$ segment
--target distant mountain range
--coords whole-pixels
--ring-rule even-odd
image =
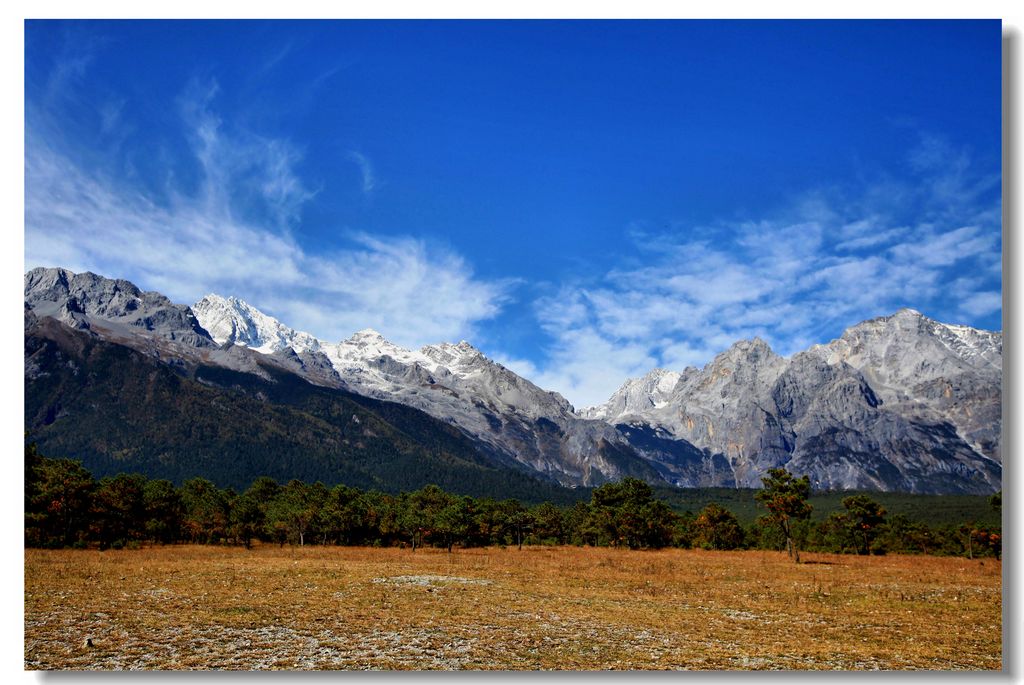
[[[717,486],[756,487],[767,470],[778,465],[809,476],[816,488],[945,493],[986,493],[1000,489],[1002,334],[940,323],[908,309],[851,327],[839,339],[783,359],[759,339],[738,342],[701,369],[657,370],[626,382],[605,404],[577,411],[560,394],[544,390],[488,358],[466,341],[405,350],[369,328],[335,344],[293,329],[237,298],[208,295],[189,308],[127,282],[59,269],[34,269],[25,275],[26,424],[44,452],[78,457],[99,474],[133,470],[177,480],[199,475],[242,488],[257,475],[338,482],[395,491],[435,482],[458,492],[555,500],[560,486],[595,485],[629,475],[682,487]]]

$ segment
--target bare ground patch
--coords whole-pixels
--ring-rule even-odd
[[[582,548],[430,550],[259,547],[251,551],[229,548],[178,546],[131,551],[26,551],[25,667],[31,669],[890,669],[997,669],[1001,667],[1001,567],[999,562],[943,558],[818,556],[829,564],[792,565],[782,553],[675,551],[643,552]]]

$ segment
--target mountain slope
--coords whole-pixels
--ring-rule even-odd
[[[25,274],[24,301],[32,306],[36,316],[52,316],[73,328],[88,329],[91,320],[100,319],[107,323],[109,329],[122,331],[129,336],[147,333],[153,336],[200,348],[213,348],[217,345],[200,325],[189,307],[172,303],[164,296],[155,292],[144,292],[128,281],[109,279],[90,273],[75,274],[62,268],[36,268]]]
[[[249,347],[257,351],[268,354],[288,349],[301,353],[308,350],[315,352],[320,350],[319,341],[311,335],[288,328],[272,317],[266,315],[234,297],[225,298],[214,294],[206,296],[193,305],[191,309],[215,342],[221,345],[229,344]]]
[[[102,397],[88,394],[99,383],[90,363],[75,368],[75,349],[102,349],[103,373],[118,376],[120,365],[158,369],[161,389],[187,380],[188,393],[220,406],[227,400],[204,391],[239,393],[249,400],[232,399],[234,411],[257,412],[266,422],[221,420],[241,435],[217,437],[216,448],[246,458],[226,445],[245,442],[262,468],[276,468],[269,451],[287,455],[282,473],[305,469],[383,484],[380,474],[427,476],[420,453],[421,448],[465,476],[465,468],[536,477],[570,486],[596,485],[628,475],[683,487],[757,487],[765,471],[779,465],[810,476],[816,488],[981,493],[994,491],[1001,486],[1001,334],[938,323],[909,309],[853,326],[838,339],[784,359],[760,339],[737,342],[702,369],[658,370],[626,382],[605,404],[578,412],[558,393],[546,391],[492,360],[466,341],[406,349],[367,328],[336,344],[293,329],[237,298],[207,295],[191,309],[126,282],[59,269],[34,269],[25,276],[26,336],[26,399],[35,410],[26,423],[62,436],[67,446],[85,450],[65,422],[61,431],[50,428],[71,405],[85,418],[96,407],[134,417],[133,430],[145,438],[132,439],[109,415],[85,425],[89,451],[113,459],[145,453],[147,467],[158,468],[146,439],[163,445],[182,472],[204,466],[160,435],[162,422],[184,432],[183,441],[200,453],[204,450],[180,412],[134,384],[125,396],[108,387]],[[332,421],[334,402],[354,402],[394,430],[377,433],[397,454],[395,471],[356,448]],[[294,444],[313,455],[304,466]],[[122,452],[99,445],[113,440]],[[331,465],[332,453],[345,463]],[[206,415],[191,419],[206,426]]]
[[[520,470],[503,467],[486,458],[461,432],[413,409],[319,387],[267,362],[264,377],[215,365],[199,364],[188,370],[166,364],[143,353],[28,311],[26,315],[26,427],[45,452],[79,459],[99,477],[129,470],[179,482],[195,476],[207,477],[224,487],[246,488],[256,476],[267,475],[284,482],[292,478],[394,491],[413,490],[429,482],[465,494],[565,500],[567,493]]]
[[[466,341],[426,346],[417,351],[394,345],[373,329],[365,329],[335,344],[290,329],[242,301],[209,295],[194,306],[201,325],[210,330],[219,343],[240,340],[253,349],[269,353],[299,342],[297,349],[316,350],[329,362],[338,378],[337,385],[361,395],[398,402],[416,408],[457,427],[502,461],[522,465],[567,485],[593,485],[630,475],[654,481],[662,479],[658,467],[632,449],[621,432],[601,421],[582,420],[561,395],[544,390],[493,361]]]
[[[891,316],[869,320],[850,328],[839,338],[826,345],[814,346],[809,351],[819,356],[831,365],[845,363],[863,373],[877,395],[891,410],[909,418],[934,423],[946,422],[954,426],[961,437],[980,453],[1000,461],[1002,353],[1002,334],[937,322],[912,309],[904,309]]]
[[[645,425],[709,451],[722,453],[729,460],[738,486],[757,486],[765,470],[778,466],[810,475],[816,488],[897,490],[909,492],[990,492],[1000,488],[1001,468],[998,460],[1001,371],[1001,334],[941,324],[908,309],[896,314],[853,326],[839,340],[784,359],[761,340],[740,341],[700,370],[690,368],[673,377],[658,369],[642,379],[628,381],[605,404],[582,411],[583,415],[617,424]]]

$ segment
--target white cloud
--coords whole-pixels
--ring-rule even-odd
[[[926,230],[917,231],[912,240],[895,246],[891,250],[898,263],[918,264],[930,267],[950,266],[959,261],[991,252],[998,242],[998,234],[977,226],[965,226],[946,231]]]
[[[357,151],[350,151],[347,156],[349,160],[354,162],[359,168],[362,180],[361,185],[362,192],[368,195],[374,191],[378,183],[373,167],[369,159],[363,154]]]
[[[287,324],[329,339],[341,339],[366,326],[374,327],[400,344],[414,345],[473,336],[478,322],[496,315],[510,284],[478,280],[461,256],[409,236],[383,239],[353,232],[344,247],[307,251],[293,235],[303,207],[314,195],[294,171],[302,153],[287,142],[229,128],[211,109],[217,85],[193,83],[179,103],[199,172],[199,186],[190,191],[174,185],[163,202],[121,178],[76,163],[60,137],[30,121],[26,130],[25,267],[58,265],[132,280],[142,287],[159,290],[178,302],[190,303],[209,292],[237,295],[283,320]]]
[[[644,374],[659,363],[657,358],[651,355],[644,343],[619,343],[611,340],[589,327],[582,327],[562,332],[541,369],[535,369],[530,379],[541,388],[557,390],[578,408],[604,401],[614,389],[620,386],[626,378]]]
[[[976,293],[964,299],[961,305],[961,310],[971,316],[981,316],[993,313],[1000,310],[1002,306],[1002,296],[1000,292],[994,292],[993,291]]]
[[[550,339],[544,360],[495,356],[542,387],[559,391],[578,407],[603,402],[627,377],[641,375],[656,366],[678,369],[703,364],[737,340],[758,335],[786,355],[823,339],[847,325],[909,305],[940,318],[990,316],[1000,309],[1001,266],[999,174],[978,172],[969,155],[938,138],[924,138],[910,160],[911,175],[898,181],[886,175],[864,188],[810,192],[769,217],[652,232],[638,221],[628,230],[644,258],[642,265],[620,266],[585,282],[566,282],[535,302],[538,325]],[[236,128],[216,115],[217,84],[193,81],[178,103],[196,173],[193,184],[169,171],[166,186],[145,188],[121,167],[85,154],[47,111],[72,100],[91,59],[88,52],[63,59],[52,75],[46,103],[26,102],[25,217],[25,266],[58,265],[127,278],[187,303],[209,292],[238,295],[290,325],[328,339],[340,339],[368,325],[407,346],[464,338],[480,341],[481,323],[498,316],[512,283],[481,280],[459,254],[408,235],[387,238],[349,231],[336,246],[303,247],[301,212],[318,194],[297,172],[304,152],[287,141]],[[124,102],[107,96],[97,116],[106,149],[113,149],[125,127]],[[362,191],[369,195],[381,186],[370,159],[356,150],[346,156],[360,170]]]
[[[628,231],[647,257],[643,267],[611,270],[596,284],[565,286],[558,296],[537,301],[538,316],[552,340],[548,362],[537,369],[538,376],[580,406],[601,403],[629,376],[641,375],[657,365],[678,370],[690,365],[701,366],[738,340],[760,335],[782,354],[790,354],[839,334],[844,327],[909,305],[949,322],[993,314],[1001,308],[999,259],[1001,254],[999,200],[990,177],[973,170],[969,155],[931,137],[911,156],[912,175],[900,184],[885,176],[858,191],[808,193],[770,219],[724,223],[691,229],[675,225],[672,230],[654,234],[635,221]]]
[[[844,240],[836,245],[836,250],[841,251],[846,251],[861,250],[878,246],[893,242],[905,236],[910,229],[907,227],[898,227],[886,230],[874,231]]]

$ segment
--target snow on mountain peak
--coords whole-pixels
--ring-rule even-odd
[[[231,344],[248,347],[259,352],[269,354],[291,347],[297,352],[321,350],[320,341],[306,333],[289,328],[273,317],[269,316],[234,296],[225,297],[210,293],[194,304],[192,309],[200,324],[218,344]]]
[[[678,372],[656,367],[642,377],[629,379],[602,405],[581,409],[579,414],[585,418],[613,420],[619,417],[635,414],[665,406],[670,400],[672,392],[683,375]]]
[[[454,364],[464,363],[479,358],[484,358],[484,355],[467,341],[463,340],[456,344],[446,342],[433,345],[428,345],[421,348],[421,353],[438,363],[447,366]]]
[[[238,298],[209,294],[195,304],[193,309],[200,323],[217,343],[246,346],[258,352],[269,354],[290,348],[298,352],[309,350],[323,352],[336,370],[343,375],[354,375],[355,383],[383,389],[393,389],[396,383],[402,385],[405,373],[417,374],[416,367],[429,374],[464,376],[480,369],[477,360],[487,359],[467,341],[426,346],[419,351],[411,350],[392,343],[374,328],[365,328],[336,344],[322,341],[308,334],[289,328]],[[408,369],[393,368],[395,363]]]
[[[362,342],[372,343],[383,342],[387,342],[383,335],[374,329],[372,328],[364,328],[353,334],[348,340],[355,343]]]

